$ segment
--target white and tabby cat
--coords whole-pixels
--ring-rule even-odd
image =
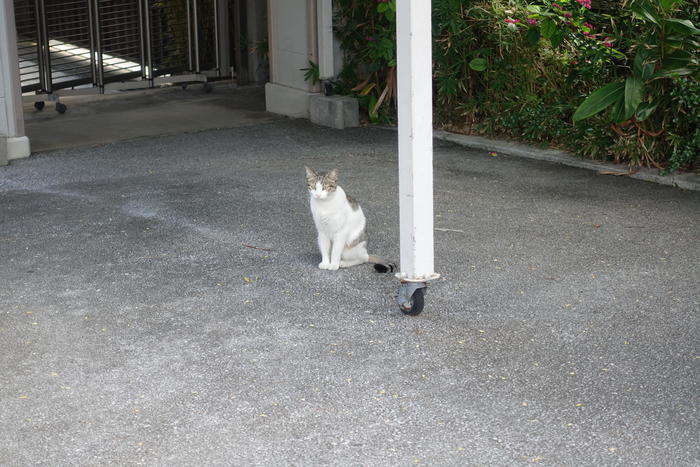
[[[318,268],[332,270],[341,269],[368,262],[373,263],[375,268],[379,272],[389,272],[394,270],[395,265],[373,255],[369,255],[367,250],[368,238],[365,230],[366,224],[366,219],[360,206],[354,199],[347,195],[337,183],[338,171],[335,169],[327,173],[318,173],[313,169],[306,167],[307,184],[310,196],[310,205],[312,214],[318,233],[318,244],[321,254],[321,262]]]

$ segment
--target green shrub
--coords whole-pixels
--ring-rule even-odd
[[[671,124],[666,136],[672,150],[669,162],[669,170],[681,169],[700,170],[700,81],[688,77],[674,80],[673,87],[670,92],[672,100],[672,111]]]
[[[666,168],[670,170],[697,168],[698,132],[698,37],[694,29],[699,14],[690,1],[676,0],[543,0],[530,4],[523,0],[433,0],[433,64],[435,124],[456,131],[508,137],[567,148],[585,157]],[[392,99],[395,95],[395,0],[337,0],[336,32],[345,54],[345,65],[338,87],[358,95],[371,121],[391,121],[395,116]],[[614,98],[604,102],[588,96],[610,83]],[[572,118],[579,108],[576,123]]]

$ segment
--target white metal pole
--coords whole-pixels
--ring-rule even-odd
[[[401,272],[398,278],[414,281],[428,280],[434,277],[433,222],[433,196],[432,99],[431,0],[397,0],[397,67],[399,167],[400,225],[400,244]]]

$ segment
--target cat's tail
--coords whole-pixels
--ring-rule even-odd
[[[381,273],[389,273],[393,272],[397,269],[397,265],[394,263],[386,260],[378,256],[369,254],[368,257],[368,262],[373,265],[376,272]]]

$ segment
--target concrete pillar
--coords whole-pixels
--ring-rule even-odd
[[[7,154],[7,145],[6,138],[1,136],[0,137],[0,166],[7,165],[8,161]]]
[[[397,5],[397,89],[398,111],[399,168],[400,226],[400,247],[401,269],[399,277],[405,280],[422,281],[434,278],[433,219],[432,75],[431,0],[398,0]]]
[[[262,45],[268,40],[268,14],[266,0],[247,0],[246,36],[248,40],[248,78],[250,82],[259,84],[267,82],[269,78],[267,59],[263,55]]]
[[[17,52],[15,21],[13,1],[5,0],[0,3],[0,143],[5,145],[4,150],[0,150],[0,157],[4,152],[8,160],[30,156],[30,151],[29,139],[24,135],[24,122],[19,73],[19,64]]]
[[[230,24],[229,17],[229,4],[228,0],[216,0],[217,16],[217,20],[218,50],[219,77],[228,77],[232,76]]]
[[[333,22],[333,11],[332,0],[317,0],[318,50],[320,79],[329,79],[335,77],[334,43]]]
[[[266,107],[268,111],[293,117],[309,118],[309,97],[317,91],[317,87],[305,81],[302,69],[309,67],[309,61],[317,62],[316,0],[268,0],[269,36],[269,48],[271,75],[270,82],[266,84]]]

